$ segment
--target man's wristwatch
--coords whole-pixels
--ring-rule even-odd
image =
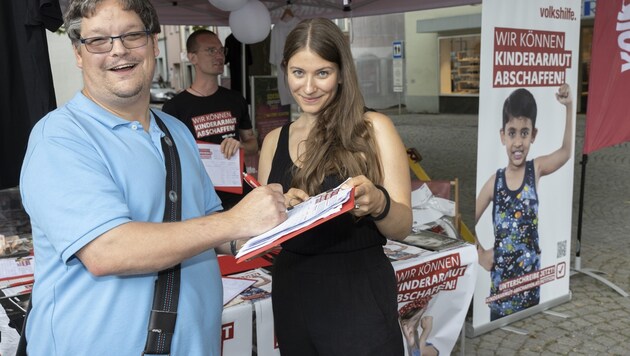
[[[232,240],[231,242],[230,240],[230,249],[233,256],[236,256],[238,252],[237,247],[237,242],[236,240]]]

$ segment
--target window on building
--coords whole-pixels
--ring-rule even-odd
[[[480,35],[467,35],[463,36],[439,37],[440,69],[440,95],[466,95],[468,94],[478,95],[479,91],[480,45]]]

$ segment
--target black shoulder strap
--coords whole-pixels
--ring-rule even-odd
[[[143,354],[160,355],[170,355],[170,348],[176,321],[180,284],[180,264],[159,272],[155,287],[154,299],[149,321],[147,338]],[[166,177],[164,222],[180,221],[182,208],[181,201],[182,184],[181,179],[181,166],[175,142],[166,126],[155,112],[151,111],[159,127],[165,134],[161,140],[162,149],[165,157]]]

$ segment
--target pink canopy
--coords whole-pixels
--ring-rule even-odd
[[[480,4],[482,0],[344,0],[263,0],[261,1],[270,11],[272,23],[276,23],[283,13],[286,7],[290,6],[294,16],[301,18],[323,17],[330,18],[337,18],[369,16],[448,7],[475,4]],[[218,9],[210,4],[208,0],[152,0],[160,19],[162,25],[192,25],[215,26],[228,26],[229,13]],[[68,0],[60,0],[61,5],[63,10]],[[344,2],[350,4],[344,7]]]

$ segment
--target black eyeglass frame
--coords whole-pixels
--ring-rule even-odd
[[[142,47],[148,45],[148,38],[153,32],[149,30],[144,30],[142,31],[135,31],[126,33],[116,36],[100,36],[85,38],[80,38],[79,41],[81,44],[85,45],[87,51],[91,53],[98,54],[106,53],[110,52],[113,48],[113,44],[115,39],[120,39],[124,47],[128,49],[133,49]],[[136,35],[144,34],[146,38],[146,42],[141,45],[133,47],[128,47],[125,43],[125,37]],[[94,51],[90,49],[91,43],[88,41],[100,40],[103,39],[109,39],[110,48],[106,51]]]

